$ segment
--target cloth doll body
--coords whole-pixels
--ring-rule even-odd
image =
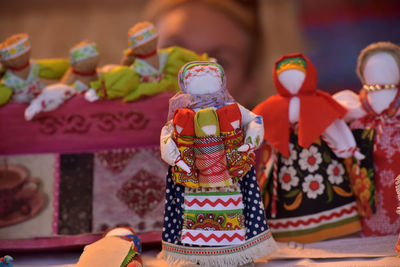
[[[89,87],[90,82],[98,79],[98,76],[96,68],[100,59],[99,54],[98,48],[96,43],[87,41],[83,41],[71,48],[70,53],[70,69],[66,72],[60,82],[68,85],[72,85],[79,92],[83,92],[90,88]]]
[[[188,172],[185,171],[176,164],[172,169],[172,173],[174,182],[189,187],[197,188],[199,185],[194,168],[194,137],[195,139],[194,120],[195,112],[190,109],[178,109],[174,111],[173,124],[174,132],[173,137],[174,141],[180,153],[178,160],[181,160],[189,167],[190,171]]]
[[[78,263],[74,266],[79,267],[90,267],[94,266],[115,267],[142,267],[143,263],[141,257],[141,244],[133,229],[120,227],[111,230],[104,234],[103,238],[85,247],[83,252],[80,257]]]
[[[128,33],[129,46],[122,61],[123,65],[112,69],[112,70],[101,75],[99,80],[91,83],[91,87],[95,90],[98,97],[111,99],[123,97],[125,101],[133,101],[145,96],[150,96],[165,91],[170,91],[175,92],[179,91],[179,86],[176,77],[180,68],[187,62],[198,60],[208,60],[207,54],[199,55],[186,49],[178,47],[171,47],[163,49],[157,49],[158,34],[154,25],[148,22],[141,22],[132,27]]]
[[[70,51],[70,67],[64,75],[59,83],[46,86],[34,100],[33,100],[25,111],[25,120],[32,120],[35,116],[41,112],[46,112],[54,110],[60,106],[67,100],[77,93],[82,93],[88,89],[89,82],[98,79],[96,69],[99,59],[98,49],[96,44],[87,41],[83,41],[73,47]]]
[[[7,103],[8,101],[24,103],[28,103],[34,99],[39,94],[43,88],[40,78],[49,79],[58,79],[62,77],[69,65],[67,60],[63,59],[52,59],[30,60],[30,47],[29,36],[26,34],[15,34],[10,37],[4,42],[0,44],[0,52],[1,56],[0,61],[6,70],[0,82],[0,105]]]
[[[349,109],[349,114],[345,117],[353,131],[362,130],[367,138],[360,137],[357,141],[359,146],[372,146],[372,171],[368,171],[370,165],[361,161],[361,175],[354,175],[353,189],[360,192],[361,204],[370,208],[362,219],[363,234],[368,235],[385,235],[398,233],[400,229],[400,219],[395,212],[399,203],[396,197],[394,185],[395,178],[400,172],[400,167],[398,163],[400,159],[400,130],[398,126],[400,122],[399,112],[400,102],[399,88],[400,50],[398,46],[388,42],[382,42],[368,45],[361,53],[358,60],[357,73],[364,85],[358,95],[348,90],[333,95],[341,104]]]
[[[256,259],[267,255],[276,247],[267,225],[253,167],[237,179],[233,179],[229,174],[226,158],[221,158],[220,152],[225,142],[222,137],[212,143],[208,142],[210,138],[221,137],[221,118],[218,109],[230,105],[237,105],[240,117],[239,123],[235,122],[233,126],[247,129],[244,140],[251,140],[251,144],[244,142],[237,149],[244,153],[251,153],[260,143],[256,139],[261,140],[263,133],[262,119],[236,103],[226,90],[223,70],[218,64],[210,62],[193,62],[185,65],[179,73],[181,92],[176,94],[170,101],[170,109],[167,124],[163,127],[160,139],[162,158],[171,166],[167,176],[165,218],[162,238],[163,242],[162,256],[169,264],[174,265],[185,262],[189,262],[203,266],[236,266],[246,264]],[[195,157],[195,168],[209,165],[212,175],[206,177],[207,182],[201,182],[201,175],[195,176],[199,181],[198,187],[189,187],[173,182],[171,170],[175,165],[181,164],[183,170],[187,167],[179,160],[180,154],[177,145],[171,137],[173,133],[173,114],[180,109],[189,109],[196,113],[194,121],[195,137],[195,147],[208,151],[210,157],[205,160],[200,157],[201,166],[197,164],[198,158]],[[222,184],[215,184],[209,180],[216,177],[221,178]],[[198,153],[203,156],[208,153]]]
[[[349,183],[349,179],[341,159],[356,154],[359,158],[364,156],[356,151],[355,141],[349,129],[341,118],[345,115],[346,111],[328,95],[316,89],[316,72],[311,62],[301,54],[293,54],[282,57],[275,63],[274,80],[278,95],[273,96],[257,106],[253,111],[264,117],[266,148],[271,151],[270,162],[265,162],[267,167],[263,173],[265,183],[261,185],[266,191],[264,198],[270,226],[275,238],[280,241],[292,241],[307,243],[345,235],[359,231],[361,227],[359,222],[356,205]]]

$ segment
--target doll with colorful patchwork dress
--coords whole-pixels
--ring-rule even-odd
[[[126,101],[133,101],[145,96],[150,96],[165,91],[177,92],[179,88],[176,77],[180,68],[187,62],[198,60],[208,60],[207,54],[199,55],[186,49],[179,47],[171,47],[163,49],[157,49],[158,35],[157,31],[153,24],[149,22],[140,22],[133,26],[128,32],[129,48],[125,50],[123,65],[115,67],[101,75],[97,81],[91,83],[92,90],[88,93],[88,99],[94,100],[100,98],[112,99],[115,98],[122,98]]]
[[[371,153],[370,162],[361,161],[360,174],[352,173],[353,188],[359,199],[360,209],[363,210],[362,227],[364,235],[386,235],[400,233],[400,218],[396,213],[396,208],[399,204],[395,189],[395,177],[400,174],[400,95],[399,85],[400,79],[400,46],[389,42],[379,42],[371,44],[362,50],[358,58],[357,71],[358,77],[364,85],[358,94],[348,90],[337,93],[333,96],[350,111],[345,118],[350,124],[351,130],[361,132],[357,138],[358,147],[370,147]]]
[[[236,102],[225,88],[225,75],[221,66],[212,62],[191,62],[183,66],[179,73],[179,82],[181,91],[171,98],[167,124],[162,129],[160,140],[162,159],[170,165],[167,176],[165,213],[162,240],[162,257],[171,265],[190,263],[205,266],[239,266],[249,264],[254,260],[268,255],[276,246],[266,222],[264,210],[254,170],[254,150],[258,148],[262,141],[264,131],[262,118],[254,114]]]
[[[40,78],[47,79],[60,79],[64,74],[68,68],[69,65],[67,59],[53,59],[31,60],[30,58],[31,46],[28,34],[24,33],[20,33],[11,36],[2,43],[0,45],[0,62],[6,70],[0,82],[0,106],[10,101],[12,102],[29,103],[41,92],[44,86],[40,81]]]
[[[264,200],[269,225],[276,240],[284,242],[292,241],[306,243],[318,241],[354,233],[361,230],[355,199],[350,186],[349,178],[342,159],[354,156],[359,159],[364,159],[363,155],[359,152],[351,132],[343,119],[347,111],[329,95],[316,89],[317,81],[317,73],[311,61],[301,53],[285,55],[276,61],[273,73],[274,84],[278,94],[271,97],[254,108],[253,113],[263,116],[264,122],[266,143],[263,152],[263,171],[258,180],[265,193]]]

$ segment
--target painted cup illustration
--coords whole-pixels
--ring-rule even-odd
[[[39,182],[35,179],[28,176],[28,172],[22,167],[18,165],[12,164],[4,164],[0,166],[0,217],[6,216],[17,208],[17,203],[20,203],[21,198],[28,199],[33,196],[33,194],[37,192],[39,188]],[[26,187],[32,188],[29,190],[29,194],[22,194]]]

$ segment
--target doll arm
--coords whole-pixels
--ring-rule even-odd
[[[366,115],[366,113],[362,107],[361,102],[360,104],[359,96],[353,92],[349,90],[344,90],[333,95],[333,98],[348,110],[344,118],[344,120],[348,122],[362,117]]]
[[[328,127],[322,135],[322,137],[335,154],[337,157],[344,158],[354,156],[356,159],[361,160],[365,158],[364,155],[359,152],[353,135],[351,131],[343,119],[337,119]]]
[[[7,103],[10,99],[12,94],[13,94],[13,90],[12,89],[8,87],[3,84],[0,84],[0,106],[1,106]]]
[[[176,165],[180,167],[180,168],[188,173],[192,172],[191,171],[189,167],[181,158],[180,152],[176,144],[173,140],[172,136],[173,132],[172,121],[169,121],[162,129],[161,131],[160,142],[161,158],[167,163],[171,166],[175,166]]]
[[[40,71],[39,73],[39,77],[47,79],[60,79],[65,74],[69,67],[69,63],[68,59],[60,58],[56,59],[44,59],[36,60],[39,66]]]
[[[244,143],[238,150],[242,152],[245,151],[254,150],[258,148],[261,144],[264,137],[264,130],[263,121],[262,117],[255,114],[250,111],[242,106],[238,104],[242,117],[242,125],[246,133]]]
[[[98,80],[91,82],[90,86],[96,93],[100,98],[113,99],[127,96],[131,92],[137,88],[140,79],[138,74],[134,71],[128,67],[124,66],[119,66],[112,69],[108,72],[103,73]]]

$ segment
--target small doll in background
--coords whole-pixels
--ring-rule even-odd
[[[141,244],[139,239],[132,228],[118,227],[106,232],[101,239],[85,247],[83,252],[80,257],[78,263],[74,266],[79,267],[91,267],[95,266],[110,267],[142,267],[143,263],[141,257]]]
[[[360,132],[356,137],[358,146],[369,148],[371,152],[370,161],[361,161],[360,173],[352,173],[353,188],[359,198],[360,208],[363,212],[362,222],[363,234],[368,235],[386,235],[400,233],[400,219],[395,211],[399,203],[396,194],[394,185],[396,176],[400,174],[400,93],[399,89],[400,75],[400,46],[389,42],[379,42],[371,44],[362,50],[358,58],[357,71],[358,77],[364,85],[358,94],[348,90],[343,91],[334,95],[335,99],[349,110],[345,118],[350,124],[350,128],[355,132]]]
[[[99,51],[96,43],[87,41],[83,41],[71,48],[70,53],[70,68],[65,74],[61,80],[61,83],[74,86],[78,92],[83,92],[89,89],[89,83],[98,79],[98,75],[96,69],[98,65],[100,59],[99,55]]]
[[[125,50],[124,58],[122,60],[122,66],[115,67],[108,71],[102,74],[99,80],[91,83],[91,87],[95,90],[89,91],[93,99],[96,99],[93,95],[95,91],[98,98],[106,98],[110,99],[123,97],[125,101],[133,101],[145,96],[150,96],[165,91],[177,92],[180,89],[176,78],[181,67],[188,62],[198,60],[208,60],[207,54],[199,55],[186,49],[178,47],[172,47],[164,49],[157,49],[158,35],[156,28],[151,22],[140,22],[133,26],[128,33],[129,48]]]
[[[67,60],[63,59],[52,59],[30,60],[31,47],[28,34],[22,33],[13,35],[8,38],[4,42],[0,44],[0,62],[6,70],[0,82],[0,106],[8,102],[30,103],[41,91],[43,87],[40,81],[40,78],[49,79],[60,79],[64,74],[68,68],[69,65]]]
[[[289,54],[276,61],[273,73],[274,84],[278,93],[255,107],[253,112],[263,116],[264,121],[266,145],[263,153],[269,153],[269,160],[264,161],[265,169],[260,177],[261,188],[265,191],[264,201],[271,230],[276,240],[284,242],[292,241],[306,243],[318,241],[354,233],[361,230],[356,203],[350,185],[349,177],[343,163],[343,158],[355,156],[359,159],[365,158],[358,150],[354,139],[350,130],[342,118],[347,111],[328,94],[316,89],[317,81],[317,73],[311,61],[302,54]]]
[[[181,91],[171,98],[167,124],[163,127],[160,138],[161,156],[170,166],[167,177],[165,215],[162,239],[162,257],[171,265],[190,263],[205,266],[239,266],[251,264],[253,260],[266,256],[277,247],[268,228],[254,169],[254,150],[258,148],[263,137],[263,129],[262,119],[235,102],[225,87],[226,78],[222,66],[212,62],[191,62],[183,66],[179,73],[179,82]]]
[[[97,45],[95,43],[87,41],[83,41],[73,47],[70,51],[70,66],[71,66],[61,79],[60,83],[55,84],[45,87],[41,93],[33,100],[25,112],[25,120],[32,120],[38,113],[51,111],[56,109],[76,93],[82,93],[89,89],[89,82],[99,79],[98,78],[96,69],[99,61],[99,54]]]

